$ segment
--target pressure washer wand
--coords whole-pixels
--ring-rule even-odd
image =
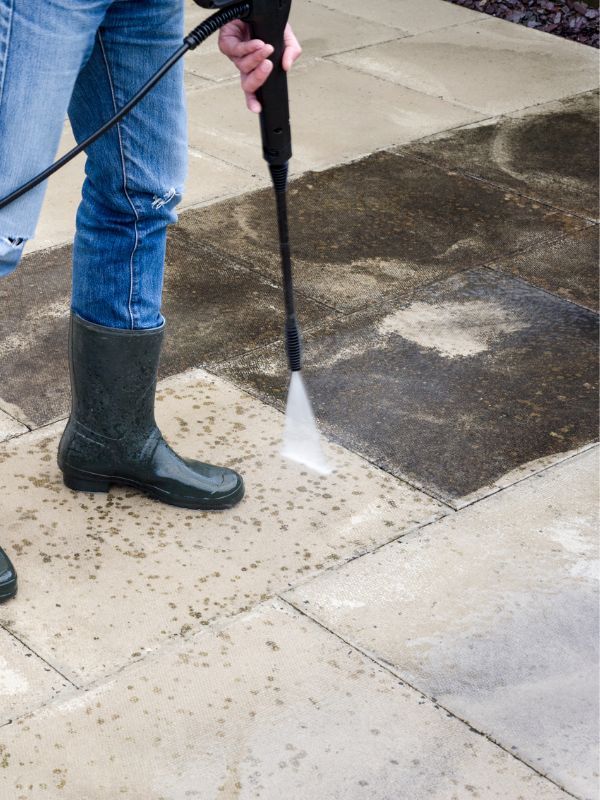
[[[268,164],[276,196],[278,226],[286,319],[285,324],[285,335],[286,349],[290,371],[295,372],[301,371],[302,351],[300,332],[296,316],[288,225],[287,198],[288,163],[292,154],[287,75],[282,65],[284,46],[284,32],[290,14],[291,0],[253,0],[251,13],[246,19],[251,28],[252,36],[272,45],[274,50],[270,58],[273,63],[273,68],[266,82],[257,92],[257,97],[262,107],[260,119],[263,155]]]

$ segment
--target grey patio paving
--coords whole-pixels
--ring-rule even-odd
[[[339,318],[310,331],[305,338],[305,371],[317,418],[335,440],[369,458],[375,464],[449,501],[455,501],[522,464],[550,454],[559,454],[594,440],[597,429],[597,315],[521,281],[487,269],[464,271],[414,293],[411,299]],[[216,367],[218,372],[281,407],[286,397],[285,368],[281,346],[259,350]]]
[[[569,98],[535,106],[525,111],[459,128],[400,147],[397,152],[417,155],[422,158],[484,179],[552,205],[594,219],[598,218],[598,149],[595,144],[598,137],[598,91],[592,91]]]
[[[344,312],[378,304],[385,299],[407,297],[417,288],[448,275],[580,229],[586,222],[480,181],[441,169],[432,164],[383,152],[354,163],[318,173],[308,173],[292,183],[290,194],[290,223],[297,288],[300,292]],[[273,221],[274,205],[271,189],[265,189],[187,214],[185,223],[197,242],[205,242],[274,280],[279,280],[279,254]]]
[[[297,607],[345,640],[391,668],[396,674],[549,777],[577,797],[595,800],[598,796],[598,588],[593,561],[596,557],[599,497],[596,475],[599,453],[596,447],[428,527],[286,594]]]
[[[0,729],[0,794],[20,800],[62,799],[105,800],[125,796],[134,800],[252,800],[263,797],[291,800],[446,800],[453,798],[568,800],[569,796],[513,757],[473,731],[373,662],[282,602],[264,603],[226,625],[202,633],[127,668],[109,681]]]
[[[114,488],[108,496],[71,492],[63,486],[55,457],[62,422],[0,444],[0,496],[2,500],[2,544],[14,554],[21,572],[18,600],[0,606],[0,623],[79,686],[109,675],[173,639],[189,636],[214,620],[242,612],[311,575],[367,551],[448,512],[448,508],[368,464],[364,459],[333,446],[328,452],[337,472],[324,478],[281,458],[279,451],[284,416],[222,380],[198,371],[171,379],[161,387],[156,417],[171,444],[186,456],[230,465],[244,473],[247,491],[242,506],[220,513],[190,511],[161,504],[130,490]]]

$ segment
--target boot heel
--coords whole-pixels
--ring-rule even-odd
[[[110,486],[110,482],[99,478],[93,479],[87,478],[83,478],[67,474],[63,474],[63,478],[64,484],[69,488],[76,491],[90,492],[95,493],[108,493]]]

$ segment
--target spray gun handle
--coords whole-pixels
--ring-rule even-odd
[[[284,33],[290,12],[291,0],[253,0],[251,13],[247,20],[251,27],[252,36],[274,46],[274,51],[270,58],[274,65],[271,74],[265,83],[257,92],[257,98],[261,104],[260,120],[264,158],[271,165],[282,165],[288,162],[292,154],[287,75],[282,66],[282,60],[284,49]]]

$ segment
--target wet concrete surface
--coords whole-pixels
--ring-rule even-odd
[[[160,373],[164,377],[181,372],[209,361],[216,362],[280,338],[283,327],[283,302],[281,289],[222,254],[203,247],[201,240],[192,240],[188,215],[183,214],[177,227],[169,231],[163,312],[168,324]],[[71,248],[66,246],[29,255],[14,273],[0,282],[0,398],[14,408],[18,419],[36,427],[67,415],[70,407],[67,348],[71,261]],[[308,324],[320,321],[332,312],[311,299],[299,298],[298,311]]]
[[[484,268],[455,275],[414,294],[410,301],[353,314],[318,327],[305,337],[305,374],[318,419],[331,437],[399,477],[405,477],[443,499],[454,500],[484,486],[517,466],[546,455],[562,453],[594,440],[597,432],[597,315],[519,280]],[[269,348],[220,366],[218,372],[281,407],[286,397],[285,367],[280,348]]]
[[[509,257],[502,257],[488,266],[522,278],[530,283],[597,312],[599,308],[598,285],[599,241],[599,227],[594,225],[568,236],[543,244]]]
[[[418,156],[446,166],[464,171],[564,209],[594,219],[598,219],[598,92],[594,91],[544,105],[513,115],[454,130],[400,148],[399,152]]]
[[[197,228],[194,212],[181,215],[179,224],[169,231],[163,312],[169,326],[162,361],[162,376],[178,373],[195,366],[222,361],[234,355],[281,339],[284,323],[284,307],[282,289],[274,283],[241,265],[231,258],[205,246]],[[299,295],[297,299],[298,312],[307,325],[312,325],[331,315],[331,309],[313,300]]]
[[[354,163],[318,173],[309,173],[291,183],[289,197],[291,237],[297,287],[300,292],[343,311],[353,311],[391,297],[406,297],[414,289],[458,271],[478,266],[489,260],[582,228],[582,221],[509,192],[423,162],[383,152]],[[271,188],[196,211],[197,237],[278,281],[280,268]]]

